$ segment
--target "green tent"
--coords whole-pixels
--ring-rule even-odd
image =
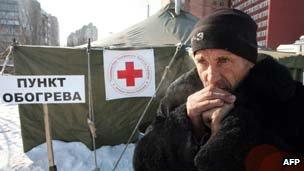
[[[167,6],[146,20],[139,23],[103,42],[95,42],[92,44],[91,57],[93,104],[97,137],[96,142],[97,148],[103,145],[113,145],[126,143],[131,133],[150,98],[145,97],[129,98],[105,101],[105,90],[103,60],[103,49],[125,50],[132,49],[153,49],[155,57],[155,87],[159,84],[166,67],[174,55],[176,57],[170,70],[166,78],[152,103],[149,107],[144,121],[149,121],[154,118],[159,102],[170,83],[183,73],[193,67],[193,63],[188,54],[186,48],[189,44],[188,36],[197,20],[197,19],[188,13],[181,11],[180,16],[175,16],[171,6]],[[27,46],[15,46],[13,55],[16,75],[85,75],[86,86],[87,84],[87,57],[86,48],[79,47],[75,48],[70,48]],[[88,114],[88,103],[84,104],[49,104],[49,110],[53,139],[65,141],[69,142],[74,141],[81,141],[92,150],[92,139],[87,122]],[[19,105],[19,109],[24,150],[25,152],[40,144],[45,142],[44,126],[42,104],[31,104],[29,105]],[[175,44],[179,42],[184,44],[181,48]],[[86,102],[88,102],[88,95],[86,95]]]
[[[182,11],[179,16],[176,16],[174,11],[175,11],[173,2],[162,9],[152,16],[147,19],[132,26],[123,31],[113,35],[106,39],[98,41],[92,43],[93,46],[103,47],[110,46],[117,46],[121,47],[126,46],[130,47],[139,46],[152,46],[169,45],[176,44],[182,42],[185,44],[190,45],[190,39],[188,39],[189,35],[192,30],[193,25],[197,22],[197,18],[189,13]]]

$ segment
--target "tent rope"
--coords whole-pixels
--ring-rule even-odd
[[[92,89],[91,72],[91,55],[90,57],[91,49],[91,42],[89,38],[88,40],[87,54],[88,60],[88,97],[89,113],[89,117],[87,120],[88,124],[92,137],[93,146],[94,156],[95,167],[94,171],[98,171],[100,170],[98,167],[97,161],[96,148],[96,144],[95,140],[97,136],[96,135],[96,131],[95,122],[93,106]]]
[[[4,73],[6,67],[9,61],[10,57],[11,54],[13,50],[13,46],[10,46],[1,54],[4,55],[7,53],[6,58],[5,56],[5,60],[2,66],[2,68],[0,72],[1,77]]]
[[[159,90],[162,85],[164,81],[167,76],[168,72],[169,72],[172,65],[176,58],[178,53],[180,50],[182,46],[182,43],[178,43],[175,52],[168,65],[166,66],[162,76],[161,80],[156,89],[153,95],[150,99],[145,107],[145,108],[142,114],[141,114],[139,119],[130,136],[129,137],[126,145],[119,157],[112,171],[114,171],[117,169],[118,165],[127,149],[130,143],[143,119],[146,114],[147,111]]]

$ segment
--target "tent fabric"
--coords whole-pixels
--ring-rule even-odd
[[[293,56],[282,58],[279,59],[279,62],[288,67],[289,70],[293,78],[294,79],[303,83],[304,83],[303,73],[304,71],[304,56],[299,55],[297,56]]]
[[[193,27],[199,19],[184,11],[180,11],[180,15],[176,16],[174,12],[174,4],[169,4],[155,14],[145,20],[134,25],[121,32],[112,35],[104,40],[92,42],[92,47],[99,47],[116,46],[120,47],[129,46],[153,46],[170,45],[174,45],[181,42],[186,45],[190,45],[189,35],[191,32]]]
[[[150,98],[145,97],[129,98],[106,101],[105,96],[103,61],[103,50],[93,49],[91,52],[92,86],[93,104],[96,128],[97,128],[97,136],[96,143],[97,147],[104,145],[114,145],[126,142],[145,107]],[[18,46],[14,48],[15,75],[85,75],[86,81],[86,93],[87,91],[87,58],[86,49],[60,48],[51,48],[27,46]],[[53,134],[53,139],[65,141],[81,141],[92,150],[92,141],[87,123],[88,113],[88,103],[84,104],[48,104],[51,126]],[[41,104],[19,105],[23,144],[25,152],[40,144],[45,142],[44,124],[42,106]],[[193,61],[189,60],[188,54],[183,47],[178,53],[171,69],[160,90],[148,111],[144,121],[151,121],[154,117],[160,100],[169,84],[179,76],[193,67]],[[165,68],[169,63],[176,50],[176,46],[164,46],[162,47],[154,47],[155,61],[155,67],[156,87],[160,81]],[[141,47],[144,49],[150,47]],[[131,47],[128,49],[135,49]]]
[[[298,56],[294,53],[284,52],[273,51],[269,50],[258,50],[258,53],[261,53],[270,55],[276,59],[287,58],[295,56]]]

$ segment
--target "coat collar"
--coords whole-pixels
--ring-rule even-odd
[[[281,102],[285,102],[292,98],[295,94],[296,89],[296,85],[289,72],[287,68],[279,63],[269,55],[262,54],[258,57],[264,59],[258,61],[256,65],[251,69],[246,77],[238,87],[236,90],[236,93],[244,93],[249,96],[253,96],[258,98],[259,100],[266,101]]]

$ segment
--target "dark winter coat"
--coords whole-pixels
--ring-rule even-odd
[[[167,91],[166,95],[161,102],[157,116],[153,124],[153,129],[142,138],[138,143],[134,153],[133,163],[135,171],[222,171],[231,171],[244,170],[249,167],[255,167],[256,163],[249,163],[254,160],[256,154],[252,152],[257,146],[264,150],[261,145],[268,144],[274,149],[294,154],[304,154],[304,88],[302,84],[293,80],[289,73],[288,69],[269,57],[260,61],[252,68],[247,76],[233,93],[237,98],[235,106],[223,120],[219,132],[210,138],[210,131],[205,133],[201,140],[196,140],[193,135],[191,122],[186,113],[186,101],[188,96],[204,88],[195,69],[183,75],[170,85]],[[253,158],[248,157],[248,154],[253,154]],[[266,153],[262,151],[261,154]]]

